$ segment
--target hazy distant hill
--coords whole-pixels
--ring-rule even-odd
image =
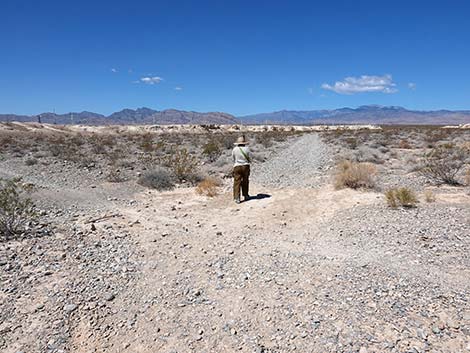
[[[18,115],[10,114],[0,114],[0,121],[16,121],[25,122],[30,121],[39,122],[39,118],[42,123],[59,124],[78,124],[97,125],[120,124],[230,124],[234,124],[239,121],[233,116],[227,113],[215,112],[202,113],[189,111],[183,111],[171,109],[169,110],[158,111],[147,108],[139,108],[135,110],[131,109],[124,109],[108,116],[86,111],[78,113],[57,114],[48,112],[33,116]]]
[[[389,107],[372,105],[368,106],[362,106],[355,109],[351,108],[344,108],[331,110],[289,111],[285,110],[276,112],[251,115],[239,117],[244,123],[263,124],[267,123],[272,124],[366,124],[370,123],[377,124],[432,124],[441,125],[470,123],[470,111],[451,111],[447,110],[429,111],[418,111],[408,110],[402,107],[391,106]]]

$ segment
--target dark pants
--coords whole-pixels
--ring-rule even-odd
[[[248,198],[249,194],[249,185],[250,165],[244,165],[242,166],[237,166],[233,168],[234,185],[233,186],[233,196],[235,200],[240,198],[240,188],[241,186],[243,196]]]

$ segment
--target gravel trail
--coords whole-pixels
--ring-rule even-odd
[[[253,167],[253,175],[252,179],[254,182],[264,186],[281,187],[314,187],[318,185],[324,171],[330,168],[331,162],[331,154],[327,145],[322,142],[318,134],[306,134],[293,141],[288,141],[291,145],[275,154],[262,164],[255,164]]]

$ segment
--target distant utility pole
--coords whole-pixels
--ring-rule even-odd
[[[55,108],[53,108],[54,120],[54,124],[57,124],[57,118],[55,112]]]
[[[74,124],[74,120],[73,113],[70,113],[71,123],[73,126]]]

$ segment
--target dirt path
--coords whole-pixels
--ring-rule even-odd
[[[318,241],[319,235],[315,223],[328,221],[337,209],[375,202],[377,196],[373,193],[365,195],[347,190],[333,194],[329,188],[319,190],[268,190],[269,197],[253,200],[241,205],[232,204],[228,193],[212,199],[196,196],[192,190],[180,190],[176,192],[142,194],[138,199],[140,207],[120,210],[128,222],[140,221],[132,228],[145,262],[139,283],[127,293],[121,293],[114,306],[124,308],[118,315],[118,321],[126,322],[136,316],[131,330],[125,325],[125,334],[114,336],[112,351],[120,351],[131,343],[133,352],[146,352],[165,351],[166,346],[183,350],[192,347],[197,351],[232,351],[248,339],[246,351],[251,351],[259,345],[254,337],[249,338],[242,335],[243,330],[268,334],[262,323],[267,319],[261,311],[251,316],[252,309],[262,304],[276,307],[279,286],[289,291],[305,291],[313,283],[301,281],[307,266],[314,266],[314,259],[349,255],[327,247],[324,241]],[[262,188],[253,186],[253,192],[267,192]]]

